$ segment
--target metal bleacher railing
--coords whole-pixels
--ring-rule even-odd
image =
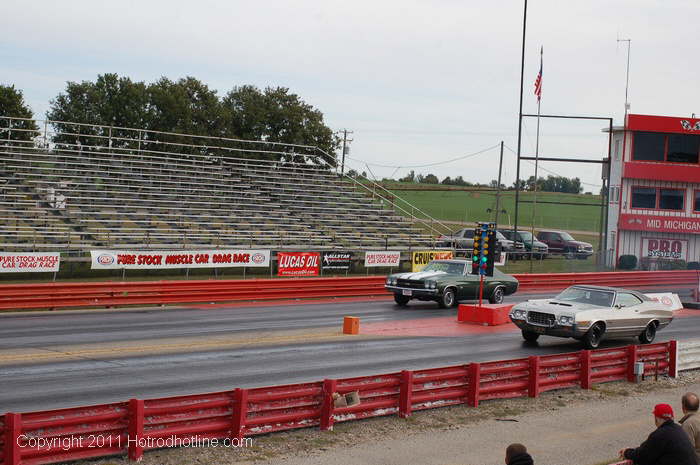
[[[338,174],[334,156],[312,146],[264,141],[252,141],[66,122],[0,117],[0,168],[3,174],[0,190],[0,244],[7,250],[79,250],[94,246],[121,247],[145,247],[238,246],[286,248],[345,249],[368,247],[397,248],[432,246],[435,236],[448,228],[378,185]],[[405,214],[396,215],[388,206]]]

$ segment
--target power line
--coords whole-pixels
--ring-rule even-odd
[[[472,157],[487,152],[496,148],[500,146],[500,143],[495,145],[473,153],[451,159],[433,163],[420,165],[387,165],[377,164],[358,159],[353,158],[348,156],[347,158],[360,163],[370,166],[385,168],[420,168],[429,167],[447,164],[457,161]]]

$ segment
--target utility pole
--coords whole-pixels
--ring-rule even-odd
[[[343,132],[343,146],[342,151],[341,172],[341,176],[345,175],[344,174],[345,155],[349,152],[349,148],[348,143],[353,141],[353,139],[347,139],[348,134],[353,134],[353,131],[349,131],[346,129],[341,130],[337,133]]]
[[[500,148],[500,154],[499,169],[497,185],[496,204],[495,208],[496,210],[494,223],[498,226],[498,219],[500,207],[501,183],[502,168],[503,160],[503,155],[504,143],[505,142],[501,141]]]

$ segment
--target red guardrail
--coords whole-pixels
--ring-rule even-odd
[[[39,308],[82,307],[136,305],[153,305],[182,303],[267,300],[299,298],[349,297],[387,295],[384,286],[385,276],[285,279],[162,281],[136,282],[107,282],[20,284],[0,285],[0,310]],[[623,287],[659,289],[697,289],[700,272],[693,270],[679,271],[582,273],[528,274],[514,275],[520,282],[519,291],[557,291],[574,284],[593,284]]]
[[[173,446],[199,444],[222,438],[232,444],[241,444],[242,438],[279,431],[316,426],[324,430],[332,429],[333,423],[396,414],[405,418],[415,411],[460,404],[477,407],[481,401],[517,397],[538,397],[543,391],[578,386],[587,390],[594,384],[614,380],[634,380],[634,362],[645,362],[645,374],[676,374],[676,342],[523,358],[514,360],[489,362],[341,379],[328,379],[324,381],[147,400],[132,399],[125,402],[30,413],[7,413],[0,417],[0,465],[37,465],[126,453],[131,460],[139,460],[146,450]],[[333,393],[347,394],[358,390],[360,403],[349,407],[334,408]]]

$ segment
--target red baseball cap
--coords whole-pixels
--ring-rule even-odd
[[[674,413],[671,405],[667,404],[657,404],[654,408],[653,413],[655,417],[665,419],[674,419]]]

